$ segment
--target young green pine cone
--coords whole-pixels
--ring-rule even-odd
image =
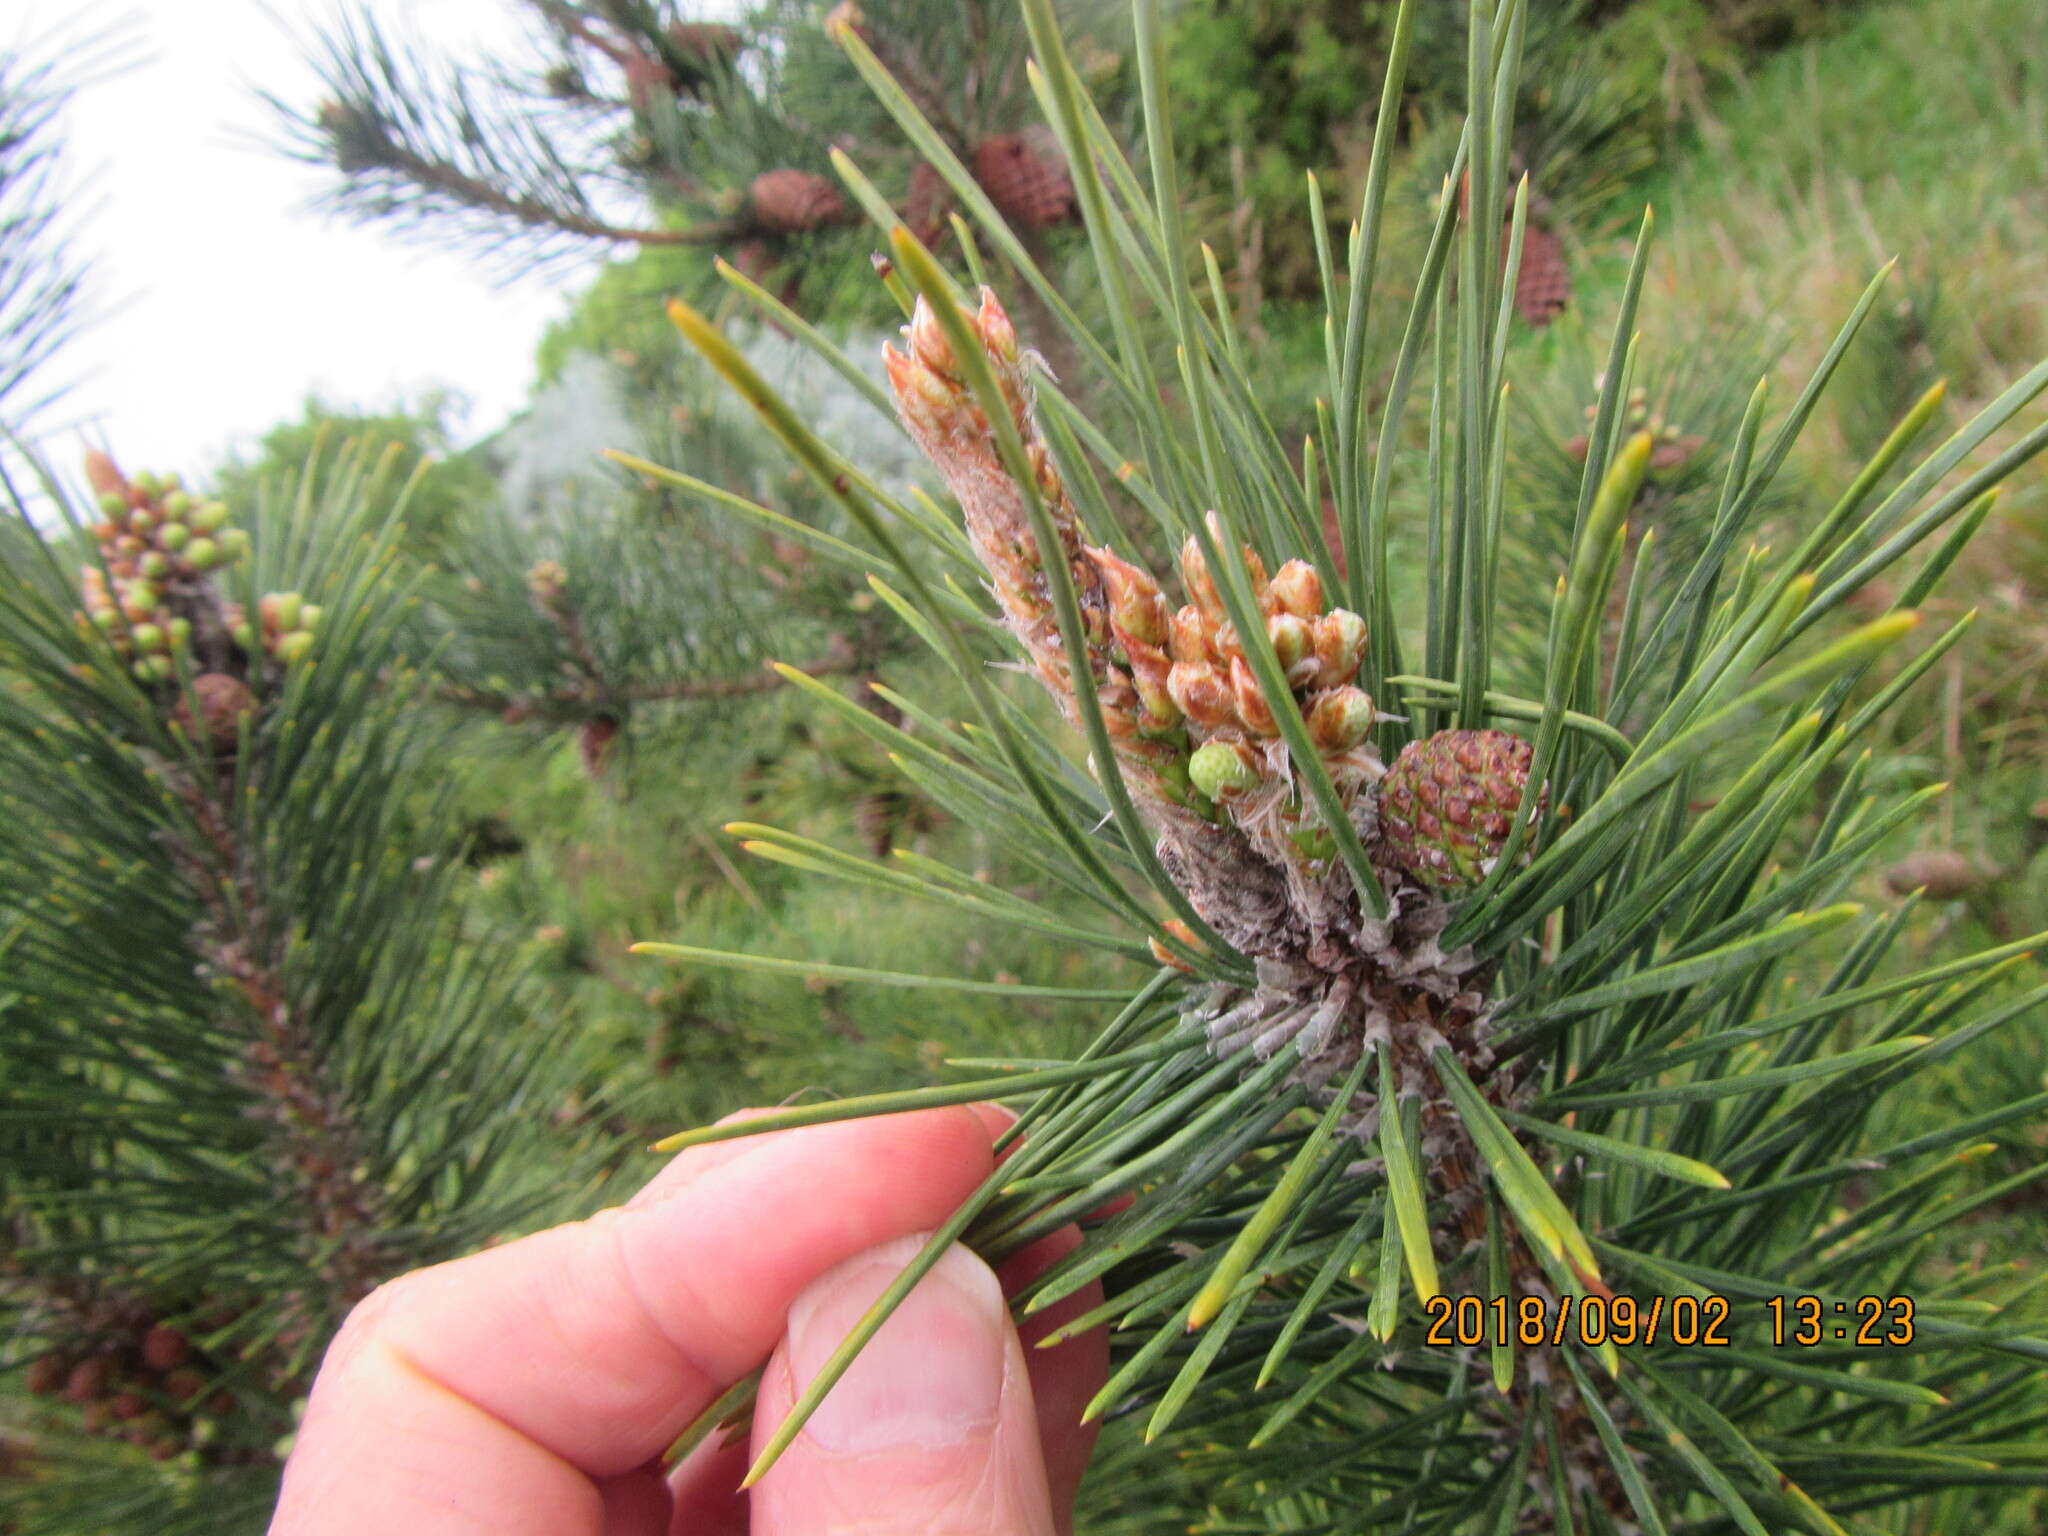
[[[1530,742],[1506,732],[1490,730],[1444,730],[1404,748],[1379,785],[1380,831],[1397,865],[1422,883],[1453,892],[1474,888],[1482,881],[1501,852],[1527,788],[1533,750]],[[1525,847],[1524,858],[1533,850],[1533,839]]]

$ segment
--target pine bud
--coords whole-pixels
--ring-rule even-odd
[[[156,527],[157,519],[145,509],[137,509],[129,515],[127,522],[129,531],[138,536],[146,536]]]
[[[153,499],[161,493],[161,482],[156,475],[148,471],[143,471],[132,477],[131,483],[134,489],[146,499]]]
[[[311,631],[316,628],[323,614],[323,610],[319,605],[303,604],[299,617],[299,628],[306,631]]]
[[[1270,604],[1305,621],[1321,615],[1324,600],[1321,579],[1314,567],[1304,560],[1290,559],[1276,571],[1268,585]]]
[[[230,637],[238,647],[246,653],[253,653],[257,645],[257,638],[254,628],[244,619],[235,623],[230,628]]]
[[[1206,663],[1213,659],[1210,643],[1210,631],[1199,610],[1191,604],[1176,610],[1169,621],[1170,652],[1175,662]]]
[[[1288,673],[1292,682],[1294,669],[1313,654],[1313,637],[1308,623],[1292,612],[1282,610],[1267,620],[1267,632],[1283,671]]]
[[[150,619],[156,611],[159,599],[157,590],[146,582],[136,581],[127,584],[122,597],[121,609],[132,623],[141,623]]]
[[[276,643],[275,654],[278,660],[287,665],[294,664],[305,656],[313,644],[313,635],[303,630],[294,630],[282,636]]]
[[[220,563],[222,558],[220,547],[212,538],[200,537],[191,541],[184,552],[188,562],[200,571],[208,570]]]
[[[1206,662],[1175,662],[1169,672],[1167,686],[1172,699],[1182,713],[1197,724],[1207,728],[1234,722],[1235,710],[1230,688],[1223,675],[1215,666]]]
[[[1365,621],[1356,614],[1341,608],[1332,610],[1315,621],[1315,650],[1320,663],[1319,682],[1326,688],[1350,683],[1355,678],[1366,649],[1368,636]]]
[[[143,555],[138,564],[139,574],[152,581],[161,581],[171,573],[170,561],[163,553],[152,551]]]
[[[219,531],[227,521],[230,512],[225,502],[215,500],[207,502],[197,507],[190,516],[190,524],[196,532],[207,534]]]
[[[144,652],[153,652],[163,649],[167,638],[162,627],[152,623],[143,623],[135,626],[131,632],[131,639],[137,649]]]
[[[182,523],[173,522],[165,525],[158,534],[158,543],[165,550],[175,554],[184,550],[192,541],[191,533],[188,527]]]
[[[178,1402],[191,1402],[205,1389],[205,1379],[199,1372],[190,1368],[180,1368],[169,1371],[162,1383],[165,1393]]]
[[[190,513],[193,507],[193,499],[187,491],[175,490],[165,497],[162,507],[164,515],[172,519],[182,519]]]
[[[1207,624],[1213,627],[1226,622],[1226,613],[1205,558],[1197,541],[1191,534],[1184,542],[1179,558],[1179,565],[1184,587],[1191,601]]]
[[[266,629],[281,632],[289,632],[297,629],[303,599],[295,592],[265,594],[259,601],[259,615]]]
[[[1354,686],[1343,686],[1318,695],[1307,714],[1307,725],[1311,736],[1324,751],[1334,753],[1346,751],[1359,745],[1366,739],[1376,718],[1372,700],[1364,691]]]
[[[1270,736],[1278,733],[1273,711],[1248,663],[1240,654],[1232,658],[1229,674],[1229,684],[1236,713],[1246,728],[1257,734]]]
[[[1164,643],[1168,637],[1168,620],[1165,599],[1157,583],[1150,574],[1105,549],[1091,548],[1084,551],[1100,572],[1107,595],[1111,622],[1118,630],[1139,641],[1156,646]]]
[[[1254,757],[1249,748],[1240,743],[1218,739],[1203,744],[1188,759],[1188,775],[1193,786],[1211,801],[1218,800],[1227,792],[1244,793],[1257,789],[1262,781]]]
[[[40,1397],[54,1396],[63,1388],[70,1373],[70,1367],[61,1356],[51,1354],[40,1357],[29,1366],[25,1375],[25,1385],[32,1395]]]
[[[1191,949],[1206,953],[1206,947],[1182,919],[1167,919],[1161,926],[1175,938]],[[1187,962],[1155,938],[1150,938],[1147,944],[1154,958],[1161,964],[1191,974],[1193,969]]]
[[[94,1357],[81,1362],[72,1369],[65,1382],[64,1395],[69,1401],[78,1404],[91,1402],[103,1396],[111,1379],[111,1363],[103,1357]]]
[[[125,518],[129,511],[129,504],[125,495],[110,491],[99,495],[96,499],[97,508],[108,518]]]
[[[1885,885],[1893,894],[1904,895],[1922,888],[1929,900],[1946,901],[1962,896],[1983,883],[1984,875],[1967,855],[1948,849],[1929,849],[1910,854],[1885,872]]]
[[[218,541],[227,563],[238,562],[250,552],[251,546],[250,537],[246,530],[239,528],[227,528],[221,532]]]
[[[190,1347],[184,1335],[175,1328],[160,1324],[151,1328],[145,1336],[141,1348],[142,1359],[152,1370],[169,1371],[184,1363]],[[219,674],[205,674],[212,677]]]
[[[1452,891],[1467,890],[1479,885],[1502,850],[1527,787],[1533,749],[1528,741],[1499,730],[1447,730],[1406,746],[1379,785],[1380,830],[1396,862],[1418,881]]]
[[[191,621],[182,617],[173,617],[166,627],[171,647],[176,650],[183,650],[189,643],[192,631]]]

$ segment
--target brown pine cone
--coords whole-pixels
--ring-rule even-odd
[[[1024,228],[1044,228],[1071,220],[1076,212],[1075,190],[1067,168],[1055,144],[1046,143],[1046,136],[1021,133],[993,135],[975,146],[971,159],[972,173],[1007,221]]]
[[[763,229],[780,234],[801,233],[846,220],[849,210],[834,184],[813,173],[787,167],[759,174],[750,185],[749,204],[755,222]]]

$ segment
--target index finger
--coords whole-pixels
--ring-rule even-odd
[[[765,1360],[782,1331],[788,1307],[810,1280],[852,1255],[890,1239],[939,1226],[992,1170],[989,1130],[972,1108],[959,1107],[816,1126],[765,1137],[755,1150],[703,1172],[661,1199],[616,1210],[403,1278],[373,1295],[352,1315],[323,1365],[288,1473],[283,1509],[323,1485],[360,1515],[365,1479],[375,1478],[380,1447],[402,1465],[411,1446],[433,1444],[435,1461],[459,1478],[466,1448],[489,1445],[492,1506],[504,1503],[508,1430],[536,1452],[533,1476],[609,1477],[647,1463],[727,1387]],[[551,1486],[527,1508],[553,1507],[566,1490]]]

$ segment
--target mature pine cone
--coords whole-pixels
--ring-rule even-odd
[[[921,242],[928,247],[936,245],[946,230],[952,195],[941,174],[928,162],[920,160],[912,172],[903,206],[903,220]]]
[[[838,190],[827,179],[810,172],[784,167],[759,174],[751,184],[748,201],[755,221],[761,228],[781,234],[802,233],[844,219],[848,210]]]
[[[1571,293],[1570,273],[1562,240],[1548,229],[1530,222],[1525,229],[1521,264],[1518,270],[1514,301],[1516,310],[1528,324],[1538,327],[1546,326],[1567,307]],[[1502,238],[1504,259],[1510,230],[1504,226]]]
[[[204,672],[192,679],[192,701],[181,697],[173,713],[173,722],[201,745],[215,751],[232,751],[238,743],[242,715],[255,712],[256,700],[246,685],[232,675],[216,672]],[[189,706],[193,700],[199,707],[196,721]]]
[[[1389,851],[1400,867],[1421,882],[1454,892],[1479,885],[1505,842],[1527,785],[1533,749],[1528,741],[1500,730],[1446,730],[1405,746],[1379,787],[1380,829]]]
[[[1056,147],[1028,134],[996,134],[976,144],[972,156],[972,172],[1004,218],[1026,229],[1047,227],[1073,218],[1076,206],[1073,182]]]

